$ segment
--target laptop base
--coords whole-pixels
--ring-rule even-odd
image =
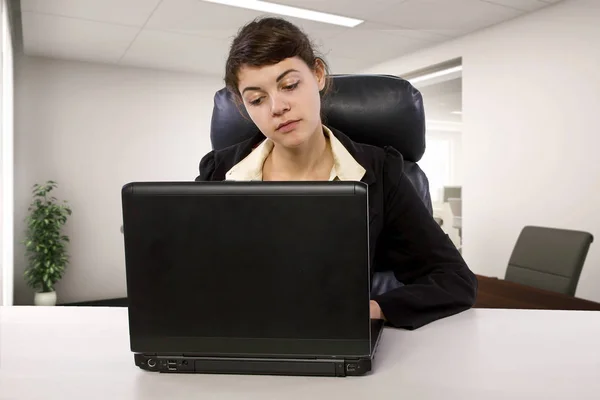
[[[204,357],[184,356],[161,356],[145,354],[134,354],[135,364],[141,369],[154,372],[167,373],[233,374],[315,376],[324,376],[339,377],[364,375],[371,371],[372,365],[371,359],[290,359],[246,358]]]
[[[371,356],[358,358],[345,357],[335,358],[279,358],[257,357],[218,357],[186,355],[135,353],[134,358],[136,366],[147,371],[166,373],[232,374],[245,375],[278,375],[340,377],[365,375],[372,371],[373,360],[380,343],[385,323],[381,320],[370,320],[371,326]]]

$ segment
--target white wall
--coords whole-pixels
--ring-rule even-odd
[[[51,179],[59,183],[57,198],[70,201],[73,212],[65,230],[71,237],[70,253],[71,262],[63,279],[57,286],[59,303],[126,296],[123,239],[120,229],[122,220],[120,190],[125,183],[136,180],[192,180],[197,176],[199,159],[210,150],[209,132],[214,92],[223,86],[221,78],[37,58],[25,57],[16,68],[15,131],[15,304],[32,304],[33,295],[22,279],[25,264],[22,245],[25,215],[30,199],[30,189],[33,184]]]
[[[576,295],[583,298],[600,301],[600,165],[597,160],[600,149],[600,46],[600,0],[568,0],[523,17],[427,50],[381,64],[363,72],[401,74],[458,57],[463,57],[463,254],[474,271],[479,274],[503,277],[511,250],[521,229],[526,223],[589,231],[595,236],[583,270]]]

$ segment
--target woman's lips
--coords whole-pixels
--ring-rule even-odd
[[[283,125],[276,130],[279,132],[287,133],[295,129],[298,125],[300,121],[298,119],[297,121],[293,121],[284,125]]]

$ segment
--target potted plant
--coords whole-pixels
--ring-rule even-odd
[[[50,196],[51,191],[56,188],[57,183],[51,180],[42,185],[37,184],[33,185],[33,200],[28,209],[29,213],[26,219],[26,233],[24,242],[27,255],[28,265],[24,273],[28,285],[35,290],[34,305],[55,305],[57,297],[54,286],[62,277],[68,262],[67,245],[69,241],[69,237],[60,233],[72,211],[65,200],[61,205],[55,197]]]

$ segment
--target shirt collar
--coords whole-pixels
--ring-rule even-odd
[[[366,171],[353,157],[329,128],[323,125],[323,129],[329,140],[334,160],[334,164],[330,176],[330,180],[360,181],[364,176]],[[274,146],[273,142],[269,139],[265,139],[247,156],[229,170],[226,174],[225,179],[237,181],[262,181],[262,170],[264,162],[272,150]]]

